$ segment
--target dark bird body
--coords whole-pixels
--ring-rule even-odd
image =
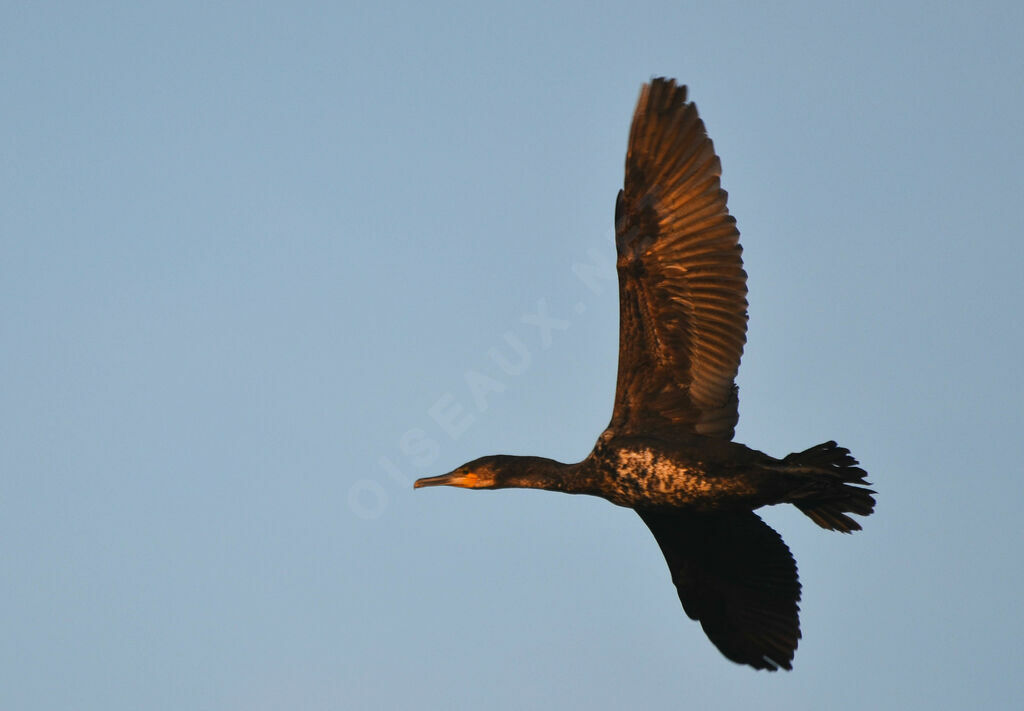
[[[729,659],[761,669],[789,668],[800,636],[798,613],[800,590],[795,562],[781,537],[753,512],[761,506],[791,502],[823,528],[850,533],[861,526],[847,514],[870,515],[875,504],[863,471],[848,451],[831,441],[779,459],[731,441],[738,416],[738,392],[734,382],[745,342],[747,293],[735,220],[726,209],[726,194],[720,187],[720,163],[694,105],[686,101],[686,88],[658,78],[642,89],[630,133],[624,189],[619,193],[615,213],[620,301],[620,344],[617,389],[611,422],[585,460],[571,465],[540,457],[494,455],[470,462],[448,474],[417,480],[416,487],[446,485],[470,488],[533,488],[597,496],[637,511],[660,543],[686,614],[700,622],[711,640]]]

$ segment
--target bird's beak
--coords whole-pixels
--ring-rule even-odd
[[[414,488],[430,487],[435,486],[452,486],[464,488],[480,488],[484,483],[476,473],[464,473],[452,472],[447,474],[419,479],[414,482]]]
[[[437,476],[421,478],[414,482],[414,488],[418,488],[434,486],[453,485],[453,474],[446,474]]]

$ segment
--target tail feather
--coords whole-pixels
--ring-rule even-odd
[[[788,471],[815,475],[809,483],[795,491],[790,499],[793,504],[821,527],[848,533],[862,528],[858,522],[845,514],[850,513],[868,517],[873,511],[875,503],[874,490],[862,487],[870,486],[870,482],[866,481],[866,473],[847,449],[838,446],[836,442],[830,441],[810,448],[802,452],[791,454],[783,459]]]

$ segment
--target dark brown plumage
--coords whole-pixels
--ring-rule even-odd
[[[731,441],[738,416],[738,393],[734,382],[745,342],[747,292],[735,220],[729,215],[720,181],[721,165],[694,105],[686,101],[686,88],[664,78],[643,86],[631,127],[624,185],[616,201],[615,220],[620,299],[620,338],[618,379],[612,420],[586,459],[570,465],[539,457],[492,456],[480,458],[444,475],[417,480],[415,487],[446,485],[467,488],[525,487],[599,496],[636,511],[651,530],[663,552],[686,614],[700,623],[711,641],[731,660],[760,669],[790,668],[800,635],[798,614],[800,590],[795,562],[781,537],[753,512],[760,506],[791,502],[823,528],[848,532],[861,528],[848,514],[870,515],[875,503],[864,474],[848,451],[831,441],[779,459]]]

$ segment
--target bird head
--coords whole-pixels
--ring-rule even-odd
[[[434,486],[451,486],[474,489],[531,488],[562,490],[565,482],[565,476],[573,471],[576,465],[565,465],[550,459],[530,456],[498,455],[490,455],[468,462],[447,474],[419,479],[414,484],[415,488]]]
[[[450,486],[475,489],[500,488],[506,466],[500,461],[504,458],[499,455],[482,457],[467,463],[446,474],[418,479],[414,484],[414,488],[418,488],[434,486]]]

